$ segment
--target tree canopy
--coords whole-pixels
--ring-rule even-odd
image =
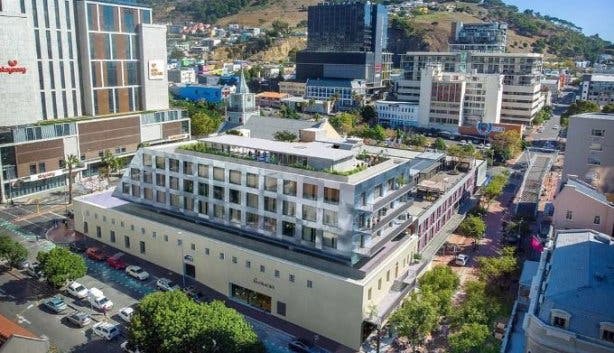
[[[432,147],[436,149],[441,151],[445,151],[447,148],[447,146],[443,138],[439,137],[437,138],[436,138],[432,145]]]
[[[566,112],[562,114],[561,119],[561,126],[568,126],[569,122],[569,118],[570,116],[583,113],[598,112],[601,110],[598,104],[594,102],[590,101],[577,100],[569,106]]]
[[[502,306],[497,297],[489,294],[486,289],[486,283],[479,281],[470,281],[464,284],[465,292],[465,297],[462,303],[450,313],[450,318],[454,326],[458,328],[467,323],[476,323],[489,326],[493,324],[497,318],[501,316],[502,310]]]
[[[483,324],[475,323],[468,323],[462,325],[458,331],[449,336],[449,341],[450,353],[494,353],[499,352],[498,346],[493,337],[489,331],[489,327]]]
[[[170,291],[166,292],[155,292],[144,297],[138,305],[131,320],[128,330],[128,340],[144,352],[171,353],[180,352],[203,353],[223,352],[228,353],[264,353],[264,348],[250,324],[236,310],[226,307],[221,301],[199,304],[193,301],[180,291]]]
[[[458,228],[458,231],[462,234],[478,240],[482,239],[486,231],[486,225],[484,221],[481,217],[474,215],[468,215],[461,223]]]
[[[503,132],[497,133],[491,138],[494,158],[501,161],[506,161],[514,157],[521,152],[522,148],[522,142],[521,137],[519,132],[514,130],[508,130]]]
[[[477,261],[479,269],[479,277],[490,283],[497,282],[500,284],[502,277],[509,275],[517,269],[517,260],[515,256],[515,251],[513,247],[504,247],[501,251],[500,256],[486,257],[478,257]]]
[[[0,235],[0,259],[7,261],[11,266],[16,266],[19,262],[24,261],[27,257],[27,249],[22,245],[19,242],[15,241],[8,235],[2,234],[4,235]]]
[[[277,131],[274,135],[274,139],[278,141],[280,141],[293,142],[297,140],[297,135],[287,130],[282,130],[284,131]]]
[[[48,252],[38,252],[37,259],[40,264],[42,272],[50,284],[55,287],[60,287],[73,280],[83,277],[87,273],[87,268],[84,259],[80,256],[71,252],[65,248],[61,247],[56,247]]]
[[[173,106],[182,108],[187,110],[188,115],[191,121],[191,134],[197,136],[201,136],[210,134],[218,130],[219,127],[224,120],[222,112],[223,111],[222,106],[202,101],[196,102],[176,100],[171,102]]]
[[[490,182],[483,190],[483,194],[487,201],[488,206],[491,201],[495,199],[500,196],[503,192],[504,188],[508,181],[509,177],[505,174],[497,174],[492,178]]]
[[[329,123],[341,134],[347,134],[351,132],[358,122],[358,116],[354,114],[346,112],[343,112],[329,118]]]
[[[408,300],[404,301],[400,308],[393,313],[389,321],[395,328],[399,335],[408,339],[410,345],[415,346],[422,343],[427,335],[436,328],[439,318],[436,307],[430,302],[425,300],[421,300],[415,293]]]
[[[602,112],[605,113],[614,113],[614,103],[609,103],[602,107]]]

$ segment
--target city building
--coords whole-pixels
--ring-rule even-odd
[[[614,129],[614,114],[592,113],[586,113],[570,117],[567,133],[567,142],[562,176],[564,180],[570,175],[574,175],[594,186],[602,193],[614,193],[614,152],[610,143]]]
[[[583,182],[574,177],[569,177],[562,187],[553,202],[554,210],[552,222],[553,226],[557,229],[591,229],[601,233],[608,234],[614,237],[614,204],[607,199],[606,195],[600,192],[590,185]]]
[[[347,110],[359,106],[362,100],[365,97],[367,89],[365,82],[361,80],[324,79],[309,79],[306,83],[305,99],[325,100],[334,101],[334,107],[338,110]]]
[[[338,3],[322,3],[308,8],[308,30],[307,49],[297,52],[296,67],[296,80],[304,82],[310,79],[339,79],[352,80],[357,79],[364,80],[369,88],[381,88],[390,75],[392,55],[385,52],[387,45],[387,35],[388,17],[386,7],[381,4],[374,4],[369,2]]]
[[[196,84],[194,85],[175,85],[170,87],[169,89],[172,95],[177,99],[195,101],[204,101],[212,103],[219,103],[227,99],[230,95],[236,91],[236,86],[216,85],[211,86]]]
[[[418,120],[418,125],[422,127],[435,128],[457,133],[460,126],[476,126],[481,123],[496,124],[500,123],[501,105],[503,86],[503,75],[495,74],[476,74],[443,72],[441,63],[434,65],[427,65],[422,71],[422,77],[420,81],[420,94]]]
[[[171,82],[181,84],[193,84],[197,82],[196,78],[196,74],[195,70],[190,68],[191,69],[172,69],[168,70],[168,81]]]
[[[255,97],[256,101],[256,105],[260,107],[269,107],[278,108],[282,105],[282,100],[287,97],[287,94],[275,92],[266,91],[256,94]]]
[[[614,74],[589,74],[583,76],[581,87],[581,99],[594,102],[602,106],[607,104],[614,103]]]
[[[451,40],[449,44],[449,50],[452,52],[468,51],[485,52],[493,52],[502,53],[506,51],[507,29],[507,24],[497,22],[483,23],[474,23],[452,22],[452,33]]]
[[[331,101],[326,100],[308,99],[301,97],[291,96],[281,99],[281,103],[298,112],[328,115],[332,113],[333,106]]]
[[[189,137],[189,119],[179,110],[169,109],[166,67],[166,26],[151,25],[151,9],[132,1],[94,0],[60,1],[34,0],[30,1],[3,1],[0,11],[0,96],[5,107],[0,112],[0,148],[2,201],[65,186],[67,171],[63,162],[68,155],[76,155],[82,162],[77,168],[77,178],[93,176],[97,172],[104,151],[110,151],[120,157],[130,157],[141,143],[159,144]]]
[[[540,81],[543,58],[541,54],[525,53],[491,53],[469,52],[409,52],[401,57],[401,68],[403,72],[403,77],[395,82],[395,92],[398,100],[419,103],[420,97],[422,70],[430,64],[442,64],[442,72],[452,72],[472,74],[489,74],[504,75],[500,119],[502,123],[529,125],[534,117],[544,105]]]
[[[84,196],[75,200],[75,229],[91,238],[194,279],[219,293],[354,349],[384,320],[412,287],[418,274],[427,266],[414,256],[436,239],[449,222],[458,218],[457,209],[486,178],[486,163],[474,161],[452,174],[453,163],[442,153],[420,153],[402,150],[382,152],[380,148],[363,145],[360,139],[319,139],[318,134],[307,129],[303,135],[311,141],[291,143],[229,135],[216,136],[188,143],[142,148],[134,158],[115,191]]]
[[[243,71],[241,69],[241,76],[235,92],[229,95],[228,105],[226,111],[227,117],[227,121],[232,124],[239,124],[237,125],[245,124],[250,118],[259,116],[260,112],[258,107],[256,104],[255,94],[251,93],[250,92],[245,79]]]
[[[555,238],[542,252],[538,270],[533,278],[530,295],[530,305],[522,323],[524,335],[524,350],[515,351],[549,353],[604,353],[614,351],[614,308],[609,300],[614,294],[614,285],[612,269],[614,265],[614,240],[610,236],[590,230],[559,230]]]
[[[279,84],[279,92],[287,94],[290,96],[299,97],[304,97],[306,89],[306,83],[304,82],[285,81],[281,81],[277,84]]]
[[[419,107],[417,104],[404,102],[379,100],[375,102],[375,108],[377,115],[377,123],[383,126],[395,129],[396,128],[405,128],[418,126],[418,113]]]

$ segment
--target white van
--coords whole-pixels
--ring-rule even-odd
[[[88,295],[88,300],[93,307],[99,310],[104,311],[108,311],[113,307],[113,303],[109,299],[105,297],[102,291],[96,288],[90,288]]]

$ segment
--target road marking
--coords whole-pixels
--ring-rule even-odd
[[[18,323],[22,323],[31,324],[31,322],[21,315],[19,314],[17,314]]]
[[[29,306],[25,309],[27,310],[32,308],[33,306],[34,308],[34,304],[29,304],[31,305],[27,305]]]

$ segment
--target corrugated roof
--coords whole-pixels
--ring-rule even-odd
[[[605,194],[600,192],[591,186],[583,182],[573,178],[569,178],[567,181],[565,186],[573,187],[579,192],[585,195],[605,204],[609,204],[608,200]]]

